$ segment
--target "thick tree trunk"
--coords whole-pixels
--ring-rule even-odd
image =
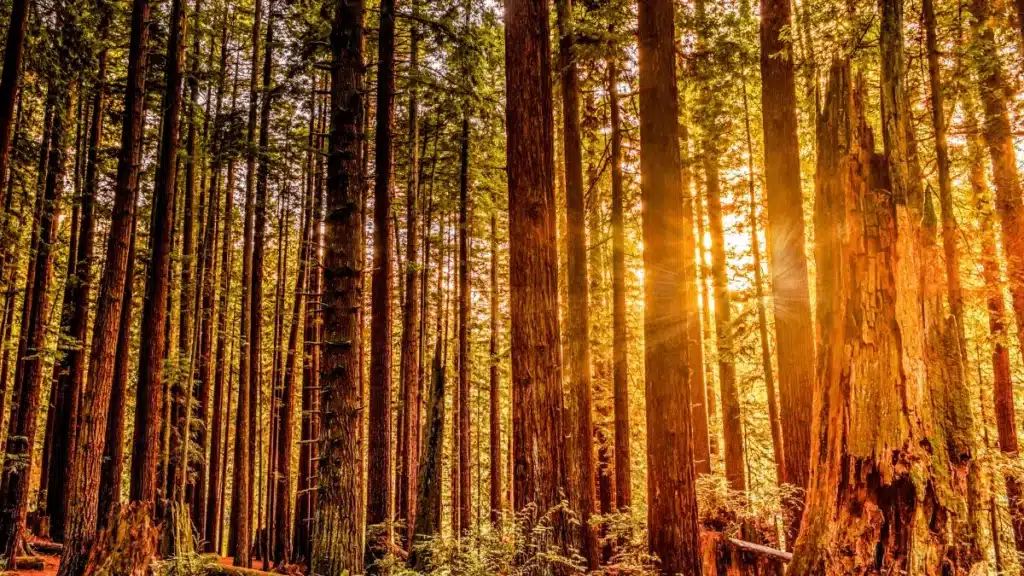
[[[599,552],[596,532],[589,521],[595,513],[596,487],[593,434],[589,293],[586,226],[580,121],[579,82],[573,48],[575,41],[572,0],[558,0],[556,4],[559,33],[559,60],[564,144],[566,216],[567,220],[567,262],[568,307],[566,313],[566,358],[569,393],[566,414],[567,492],[570,508],[578,515],[579,524],[570,531],[572,541],[578,547],[590,570],[597,569]]]
[[[383,557],[391,541],[392,497],[392,433],[391,429],[392,359],[391,317],[392,301],[392,237],[390,233],[392,161],[392,132],[394,111],[395,59],[395,0],[383,0],[381,7],[378,53],[377,98],[375,144],[376,177],[374,187],[374,242],[371,305],[371,340],[367,494],[366,522],[368,527],[381,524],[384,529],[378,541],[366,540],[366,562],[367,573],[376,573],[375,563]]]
[[[419,258],[419,167],[420,161],[418,103],[418,83],[419,29],[416,22],[410,22],[410,73],[412,80],[409,86],[408,120],[409,124],[409,176],[406,189],[406,233],[405,292],[400,367],[402,380],[404,413],[403,426],[400,431],[403,447],[400,465],[401,470],[398,488],[398,517],[406,521],[405,548],[411,549],[414,526],[418,467],[417,456],[419,442],[420,340],[421,301]],[[413,0],[413,11],[418,15],[419,3]]]
[[[323,276],[322,309],[323,331],[320,363],[322,428],[320,432],[319,503],[312,550],[311,571],[322,574],[359,573],[363,570],[362,526],[359,521],[363,478],[361,469],[351,464],[359,462],[362,401],[359,352],[362,337],[359,311],[362,306],[362,278],[360,252],[363,248],[360,207],[363,190],[362,151],[364,103],[362,97],[364,67],[363,54],[363,30],[364,8],[361,0],[338,3],[333,17],[331,41],[332,51],[329,152],[322,270]]]
[[[111,387],[125,395],[126,389],[113,385],[117,374],[116,357],[129,351],[119,348],[125,326],[123,308],[129,283],[129,260],[133,261],[135,207],[138,185],[138,164],[143,138],[150,7],[148,0],[134,0],[132,9],[130,45],[116,185],[107,242],[105,264],[99,287],[87,378],[89,393],[83,398],[82,411],[84,425],[79,435],[82,442],[104,433],[104,448],[82,451],[72,462],[69,520],[61,565],[62,575],[78,575],[84,567],[87,553],[95,539],[99,513],[109,515],[109,509],[98,510],[99,503],[90,496],[99,491],[107,447],[107,424],[111,421],[121,424],[116,412],[111,415],[110,407],[118,408]],[[156,494],[155,468],[159,454],[159,424],[153,420],[160,405],[160,394],[150,401],[148,391],[140,388],[135,412],[136,432],[130,500],[141,503],[152,512]],[[116,465],[117,451],[124,448],[110,444],[111,465]],[[116,485],[120,491],[120,473]]]
[[[814,380],[815,354],[805,242],[796,95],[792,40],[787,31],[792,27],[790,0],[760,0],[760,56],[762,116],[764,139],[765,192],[767,203],[767,232],[779,375],[779,399],[784,451],[784,476],[779,480],[804,489],[808,486],[812,410],[810,393]],[[793,507],[794,517],[788,532],[789,539],[795,538],[803,507],[798,505]]]
[[[651,551],[661,559],[661,572],[665,574],[687,573],[698,576],[702,573],[697,552],[697,510],[691,429],[692,429],[685,340],[688,317],[697,312],[686,307],[686,291],[694,289],[682,275],[685,268],[682,240],[684,227],[692,225],[683,218],[678,129],[678,106],[674,43],[674,6],[670,0],[641,0],[639,7],[639,53],[641,172],[641,194],[645,207],[643,222],[644,269],[646,400],[648,468],[648,520]]]
[[[613,319],[613,381],[615,441],[614,454],[615,468],[616,508],[622,512],[632,504],[631,454],[629,406],[628,359],[628,327],[626,318],[625,253],[625,242],[623,216],[624,210],[622,172],[622,139],[618,87],[619,82],[616,59],[608,60],[609,88],[609,101],[611,124],[611,177],[612,187],[611,210]]]
[[[51,135],[52,144],[48,150],[46,177],[38,223],[39,238],[31,266],[34,270],[32,286],[26,297],[26,308],[31,301],[31,311],[24,326],[25,355],[21,357],[20,378],[22,385],[15,395],[6,445],[0,502],[0,556],[11,558],[18,554],[23,542],[32,472],[33,453],[44,378],[48,322],[51,304],[50,291],[57,238],[60,200],[63,194],[66,157],[65,137],[71,104],[71,88],[66,78],[58,77],[50,80],[47,97],[54,107]],[[71,38],[76,34],[71,23],[63,22],[60,44],[60,65],[67,66],[71,63]]]
[[[863,112],[864,92],[860,84],[851,88],[847,63],[833,65],[824,112],[818,124],[818,164],[815,218],[819,350],[828,351],[821,359],[814,403],[817,416],[813,429],[811,480],[801,532],[795,546],[790,574],[844,574],[869,572],[929,574],[969,568],[952,546],[955,512],[965,506],[955,479],[966,474],[970,459],[969,397],[962,386],[962,365],[952,319],[943,319],[941,308],[941,274],[927,246],[922,250],[919,212],[907,202],[908,171],[890,165],[910,162],[906,146],[890,146],[888,155],[877,154]],[[891,143],[905,133],[895,112],[904,108],[888,106],[884,125]],[[899,7],[884,6],[883,35],[898,34]],[[883,37],[883,48],[901,45]],[[889,94],[900,93],[886,84]]]
[[[506,81],[508,93],[518,95],[507,103],[506,114],[509,215],[512,402],[513,489],[515,510],[522,511],[533,504],[537,514],[545,514],[560,501],[566,487],[566,465],[558,306],[556,210],[554,188],[554,130],[551,76],[550,41],[547,0],[510,0],[505,3]],[[556,519],[555,538],[560,541],[566,533],[561,519]]]

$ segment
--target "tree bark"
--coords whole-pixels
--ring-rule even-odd
[[[367,541],[365,562],[368,573],[375,574],[378,569],[375,565],[384,555],[391,541],[392,493],[392,440],[391,431],[392,357],[391,327],[392,289],[392,237],[390,233],[392,162],[392,134],[394,110],[394,96],[395,0],[383,0],[381,7],[378,53],[377,99],[375,145],[376,178],[374,185],[374,242],[371,305],[371,356],[370,363],[368,460],[366,526],[383,525],[384,530],[380,542]]]
[[[31,303],[31,310],[24,328],[25,351],[20,369],[22,385],[15,395],[6,445],[0,502],[0,555],[10,558],[17,556],[23,543],[32,471],[33,451],[42,393],[47,341],[47,327],[51,304],[50,291],[58,230],[59,208],[64,186],[66,151],[65,137],[71,104],[71,82],[63,71],[50,80],[47,97],[54,107],[51,135],[52,144],[48,149],[46,178],[38,220],[39,240],[30,266],[34,269],[32,288],[26,296],[26,308]],[[59,66],[66,71],[71,64],[72,37],[76,35],[74,23],[64,21],[59,43]]]
[[[547,0],[510,0],[505,3],[506,77],[507,92],[518,95],[507,103],[506,115],[509,215],[512,400],[513,491],[516,512],[535,505],[537,514],[545,514],[560,501],[566,486],[566,473],[558,305],[556,209],[554,187],[554,130],[549,29]],[[555,539],[560,542],[566,536],[562,520],[556,518]]]
[[[682,276],[685,267],[682,240],[684,227],[690,225],[683,217],[678,128],[678,101],[675,69],[674,6],[670,0],[641,0],[639,7],[639,80],[640,84],[641,196],[645,206],[643,222],[644,264],[646,414],[648,435],[648,518],[650,550],[661,559],[660,571],[665,574],[685,573],[700,576],[701,570],[697,550],[697,512],[692,441],[692,428],[685,340],[688,316],[697,312],[686,307],[686,290],[693,289]]]
[[[120,424],[116,411],[111,418],[109,406],[118,407],[112,398],[112,387],[124,394],[125,390],[113,384],[117,373],[118,342],[122,340],[125,293],[131,281],[128,262],[133,260],[132,249],[138,179],[138,161],[141,151],[145,117],[145,86],[149,45],[149,22],[150,5],[148,0],[133,0],[131,31],[122,122],[121,142],[113,206],[107,240],[105,264],[99,287],[89,360],[88,391],[82,402],[83,427],[78,436],[84,442],[103,431],[105,448],[82,451],[72,462],[69,519],[61,568],[63,575],[76,575],[84,569],[87,553],[95,539],[99,513],[108,514],[108,509],[98,510],[99,503],[90,496],[98,492],[107,445],[105,428],[110,421]],[[156,495],[155,469],[159,455],[159,423],[153,421],[160,406],[160,394],[151,399],[147,391],[140,388],[136,406],[136,428],[132,464],[131,501],[143,503],[152,513]],[[117,450],[124,448],[111,442],[110,453],[116,458]],[[117,474],[117,489],[120,490],[120,474]]]
[[[589,294],[586,226],[580,122],[579,82],[574,52],[573,0],[557,0],[556,7],[559,36],[559,60],[564,144],[566,216],[567,220],[567,262],[568,304],[566,318],[566,357],[569,391],[566,414],[567,491],[570,507],[579,517],[578,527],[570,531],[572,541],[578,546],[590,570],[597,569],[599,557],[597,535],[589,520],[595,514],[596,478],[594,461]]]
[[[760,55],[762,118],[765,154],[764,158],[767,230],[779,379],[779,402],[784,452],[784,476],[779,480],[804,489],[808,487],[812,411],[810,390],[814,381],[815,351],[805,241],[795,80],[792,40],[786,31],[793,27],[790,0],[761,0]],[[788,529],[788,539],[795,538],[802,511],[802,505],[793,505],[793,522]]]
[[[490,309],[489,344],[489,420],[490,427],[489,464],[490,483],[489,488],[490,520],[494,528],[500,527],[503,512],[501,426],[501,396],[498,360],[499,350],[499,312],[497,210],[497,200],[494,196],[490,220],[490,266],[489,270],[490,284],[489,305]]]
[[[414,529],[414,541],[439,535],[441,528],[442,454],[443,446],[445,411],[444,392],[446,376],[443,366],[442,345],[442,334],[438,332],[432,364],[431,386],[428,397],[426,434],[424,441],[423,457],[419,463],[416,514]],[[414,547],[410,555],[410,565],[417,569],[422,569],[426,564],[426,559],[420,549]]]
[[[616,508],[621,512],[632,504],[631,456],[628,369],[628,329],[626,314],[624,211],[622,173],[622,138],[618,86],[619,82],[616,58],[608,60],[610,117],[611,125],[611,174],[612,190],[611,209],[613,297],[613,380],[615,441],[614,450],[616,498]]]
[[[460,171],[458,280],[459,290],[458,372],[459,376],[458,403],[458,485],[459,534],[468,534],[472,527],[472,498],[471,487],[472,469],[470,459],[471,435],[470,402],[470,369],[471,365],[469,335],[471,296],[469,268],[469,245],[471,241],[471,216],[472,210],[469,197],[469,174],[470,124],[468,111],[463,111]]]
[[[363,478],[361,468],[351,465],[359,461],[362,400],[359,351],[362,337],[359,311],[362,306],[362,277],[360,252],[363,248],[360,207],[363,190],[362,151],[364,102],[362,96],[364,67],[363,54],[363,30],[364,8],[362,0],[338,2],[333,16],[331,40],[332,54],[330,112],[331,116],[322,271],[323,276],[322,309],[323,331],[320,362],[322,427],[319,439],[320,450],[318,519],[315,526],[310,570],[320,574],[361,573],[363,568],[362,526],[359,522]]]
[[[417,456],[419,442],[420,338],[421,302],[419,252],[419,166],[420,162],[418,100],[419,27],[413,20],[410,24],[410,76],[408,111],[409,133],[408,139],[409,155],[409,177],[406,189],[406,220],[407,228],[405,282],[405,296],[401,350],[401,373],[404,392],[403,401],[405,416],[401,432],[403,445],[398,499],[399,503],[399,518],[406,520],[405,548],[410,551],[414,529],[418,465]],[[413,12],[419,15],[419,2],[413,0]]]
[[[15,103],[20,81],[25,36],[27,31],[29,1],[25,0],[16,0],[12,2],[5,45],[3,70],[0,74],[0,206],[6,205],[5,195],[8,187],[4,185],[9,162],[11,143],[11,127],[14,120]]]
[[[964,505],[955,478],[962,478],[970,462],[969,396],[963,392],[961,359],[952,320],[943,317],[935,286],[942,279],[917,226],[922,217],[908,200],[907,168],[893,169],[890,164],[911,162],[905,146],[888,146],[888,155],[877,154],[863,112],[864,93],[860,79],[852,89],[848,64],[840,61],[832,67],[824,111],[818,125],[818,162],[815,221],[819,350],[828,352],[821,360],[814,402],[817,417],[813,429],[811,479],[801,531],[795,545],[790,574],[845,574],[865,571],[928,574],[967,568],[952,546],[955,511]],[[901,107],[887,107],[883,125],[891,142],[905,132],[897,117]],[[883,35],[900,33],[899,6],[883,6]],[[901,41],[882,37],[882,47],[900,46]],[[888,76],[882,82],[898,81],[901,76]],[[901,67],[889,62],[890,70],[898,73]],[[893,53],[883,49],[883,58],[893,58]],[[887,84],[882,90],[899,93]]]

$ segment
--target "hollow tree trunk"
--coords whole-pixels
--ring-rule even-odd
[[[954,320],[944,318],[941,306],[941,272],[916,223],[922,218],[907,198],[907,169],[893,169],[892,164],[909,162],[906,145],[897,145],[899,134],[906,134],[890,106],[885,124],[891,144],[887,155],[875,154],[873,137],[864,119],[862,82],[851,87],[849,65],[841,61],[832,67],[823,116],[819,119],[815,222],[819,351],[828,352],[820,360],[814,403],[817,416],[813,429],[811,479],[800,535],[795,545],[790,574],[842,574],[870,572],[928,574],[966,567],[952,546],[955,514],[965,506],[955,479],[965,474],[971,458],[968,396],[965,392]],[[888,6],[883,11],[883,34],[890,34],[899,20]]]

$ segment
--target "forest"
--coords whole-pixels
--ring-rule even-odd
[[[51,0],[1,0],[0,28],[0,574],[32,576],[357,576],[868,576],[1018,576],[1024,573],[1024,473],[1016,414],[1024,405],[1024,69],[1024,0]]]

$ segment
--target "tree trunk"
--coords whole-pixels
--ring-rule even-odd
[[[641,172],[641,194],[645,207],[643,222],[644,269],[646,400],[648,468],[648,517],[650,548],[661,560],[661,572],[665,574],[687,573],[698,576],[702,573],[697,552],[697,512],[692,441],[692,417],[688,386],[689,368],[685,352],[686,327],[689,316],[697,312],[686,307],[686,291],[696,288],[687,285],[683,273],[685,266],[682,242],[684,226],[692,225],[683,218],[678,129],[678,104],[675,66],[673,2],[667,0],[641,0],[639,7],[639,53]]]
[[[364,7],[361,0],[338,3],[333,18],[331,39],[332,55],[330,112],[331,116],[322,264],[323,288],[321,299],[323,330],[320,365],[322,426],[319,439],[320,450],[318,506],[310,567],[313,572],[324,574],[359,573],[363,571],[362,527],[359,523],[363,477],[361,469],[351,464],[359,461],[361,416],[360,361],[362,279],[360,252],[363,248],[360,206],[363,189],[362,152],[364,102],[362,96],[364,67],[363,54],[363,31]]]
[[[51,135],[52,144],[48,149],[47,171],[38,223],[39,238],[31,266],[34,270],[32,288],[26,296],[26,308],[31,301],[31,311],[24,327],[25,353],[20,370],[21,387],[16,391],[7,440],[0,500],[0,555],[11,559],[20,551],[23,542],[32,472],[33,453],[44,378],[48,323],[51,304],[50,291],[57,238],[60,203],[64,186],[66,151],[65,137],[71,104],[70,82],[63,73],[50,79],[47,97],[54,107]],[[60,36],[58,65],[68,71],[72,61],[72,38],[78,34],[71,22],[60,22],[63,26]]]
[[[251,34],[252,50],[250,64],[249,103],[247,126],[246,182],[243,233],[243,257],[241,283],[239,381],[236,421],[236,440],[233,467],[233,483],[231,508],[233,517],[229,525],[229,549],[234,558],[234,566],[249,567],[252,535],[253,466],[255,458],[254,444],[255,430],[253,423],[256,407],[253,398],[259,382],[252,381],[251,344],[255,331],[253,325],[253,262],[255,183],[256,178],[255,155],[259,78],[259,50],[261,34],[262,0],[256,0],[254,6],[254,19]]]
[[[4,185],[8,168],[11,145],[11,128],[14,118],[15,101],[20,81],[24,42],[27,31],[29,0],[16,0],[12,2],[5,45],[3,69],[0,79],[0,205],[6,205],[5,194],[8,188]]]
[[[687,315],[686,340],[688,359],[691,368],[688,380],[692,417],[692,427],[695,471],[698,475],[711,474],[711,444],[707,395],[709,390],[703,366],[705,362],[701,329],[701,320],[698,313]],[[681,182],[683,197],[683,220],[688,223],[683,229],[684,271],[684,279],[688,285],[696,287],[698,262],[695,255],[697,246],[693,228],[695,195],[692,184],[692,172],[689,145],[689,134],[685,124],[679,124],[681,148]],[[691,310],[698,311],[698,290],[688,290],[686,306]],[[685,101],[680,104],[685,107]]]
[[[801,181],[796,94],[792,40],[787,30],[792,28],[791,5],[790,0],[761,0],[760,51],[762,118],[765,154],[764,158],[767,232],[779,375],[779,410],[785,456],[782,481],[806,490],[808,485],[812,410],[810,390],[813,386],[815,361],[814,333],[811,314]],[[793,522],[788,528],[788,540],[795,538],[803,507],[797,504],[792,508]]]
[[[609,101],[611,124],[611,174],[612,190],[611,209],[613,297],[613,381],[615,441],[614,450],[616,498],[616,508],[621,512],[632,504],[631,456],[628,369],[628,327],[626,318],[625,245],[623,215],[624,211],[622,173],[622,141],[618,86],[619,82],[616,58],[608,60],[609,88]]]
[[[403,401],[405,416],[401,432],[404,449],[402,450],[400,482],[398,487],[399,517],[406,522],[405,546],[407,550],[411,549],[414,526],[417,482],[416,475],[418,469],[417,454],[419,441],[420,339],[420,309],[419,228],[419,151],[418,84],[419,31],[417,23],[413,20],[410,24],[410,74],[412,78],[409,87],[408,119],[409,125],[409,177],[406,190],[406,219],[407,228],[405,282],[405,296],[401,350],[401,371],[404,393]],[[413,0],[413,12],[419,14],[419,1]]]
[[[554,136],[548,0],[510,0],[505,3],[506,73],[507,92],[518,96],[508,101],[506,115],[509,216],[512,400],[513,489],[516,512],[533,505],[537,514],[545,514],[560,501],[566,487],[566,475],[558,302],[556,210],[554,187]],[[556,519],[555,540],[561,542],[566,535],[562,519]]]
[[[699,285],[701,305],[701,344],[705,359],[711,357],[709,351],[711,344],[711,312],[710,305],[711,293],[708,283],[711,273],[706,256],[708,249],[705,242],[705,214],[703,197],[707,194],[701,194],[700,182],[695,182],[695,206],[694,215],[696,219],[699,241],[697,245],[698,257],[698,266],[700,270]],[[715,380],[713,367],[711,361],[706,361],[703,366],[705,377],[705,398],[707,402],[710,454],[714,456],[720,454],[719,443],[719,430],[716,424],[717,412],[717,403],[714,387]]]
[[[135,222],[135,202],[138,186],[138,159],[141,153],[145,116],[145,85],[148,55],[150,6],[148,0],[133,0],[131,32],[117,177],[106,249],[105,265],[99,287],[89,360],[88,391],[82,402],[83,426],[78,438],[84,442],[104,433],[104,448],[82,451],[72,462],[69,519],[61,565],[62,575],[77,575],[83,570],[88,552],[95,539],[99,513],[108,514],[108,509],[97,510],[99,503],[90,496],[98,492],[107,450],[107,423],[122,424],[116,412],[111,417],[109,407],[118,407],[111,388],[125,395],[124,379],[115,387],[117,357],[128,354],[127,347],[118,349],[125,327],[123,307],[131,280],[128,261],[134,261],[132,251]],[[136,428],[132,464],[131,500],[143,503],[151,512],[156,496],[156,466],[159,455],[159,424],[154,420],[160,405],[160,393],[150,398],[149,391],[139,387],[135,415]],[[117,451],[124,448],[111,441],[110,452],[113,456],[109,464],[116,466]],[[116,474],[118,494],[120,490],[120,474]]]
[[[444,390],[446,384],[442,353],[442,334],[438,333],[436,341],[432,366],[431,386],[427,406],[427,424],[424,442],[423,458],[419,462],[416,514],[414,529],[414,539],[418,540],[435,536],[440,533],[441,526],[442,457],[445,413]],[[417,569],[423,569],[428,559],[418,548],[413,548],[410,554],[410,564]]]
[[[497,215],[497,200],[494,196],[490,220],[490,266],[489,270],[490,282],[489,304],[490,308],[489,355],[489,406],[490,440],[489,463],[490,483],[489,490],[490,518],[493,528],[500,527],[503,511],[502,480],[501,417],[501,396],[498,360],[499,309]]]
[[[368,483],[366,518],[367,526],[383,525],[384,529],[380,542],[367,541],[365,562],[368,573],[376,573],[375,563],[383,557],[391,541],[392,497],[391,483],[392,473],[391,403],[392,385],[391,291],[392,283],[392,238],[390,233],[392,161],[392,133],[394,110],[394,96],[395,0],[383,0],[381,7],[378,53],[377,98],[375,144],[376,177],[374,187],[374,240],[371,317],[371,359],[369,392]]]
[[[216,229],[212,241],[207,246],[207,267],[211,272],[209,292],[209,312],[204,319],[205,363],[201,354],[201,379],[213,387],[213,409],[206,421],[212,423],[206,502],[206,509],[197,511],[205,516],[205,551],[219,553],[221,544],[220,485],[226,469],[226,463],[221,457],[222,445],[227,443],[226,435],[222,435],[222,421],[227,423],[230,403],[227,397],[231,390],[224,387],[224,369],[230,369],[230,358],[226,356],[228,302],[230,293],[233,195],[233,161],[229,161],[228,185],[224,191],[225,205],[222,220],[218,211],[223,157],[225,153],[221,144],[225,134],[225,119],[222,113],[224,90],[227,77],[227,63],[230,11],[226,11],[222,27],[220,64],[214,121],[214,142],[211,152],[210,185],[211,210],[214,228],[223,222],[223,235],[220,266],[220,293],[216,332],[214,337],[213,315],[215,291],[212,273],[216,265]],[[236,83],[233,77],[231,114],[234,113],[234,96]],[[204,286],[204,301],[207,290]]]
[[[795,545],[790,574],[845,574],[866,572],[929,574],[968,568],[952,547],[955,512],[964,506],[955,478],[962,478],[970,462],[969,396],[963,392],[961,358],[952,320],[942,318],[940,273],[928,248],[921,250],[920,215],[908,201],[908,168],[893,169],[891,164],[911,162],[905,146],[890,145],[887,156],[875,153],[873,136],[864,119],[862,81],[851,89],[849,65],[842,62],[833,65],[824,112],[818,124],[818,162],[815,221],[819,350],[828,352],[821,360],[814,402],[818,416],[813,429],[811,479],[801,531]],[[900,46],[901,25],[900,6],[882,6],[883,59],[895,58],[891,48]],[[899,123],[900,106],[887,106],[883,124],[892,144],[907,133]],[[900,82],[898,76],[883,76],[883,92],[899,94],[888,82]],[[902,67],[889,60],[884,67],[897,74]]]
[[[138,458],[159,446],[160,417],[158,411],[162,405],[164,389],[164,363],[167,335],[164,329],[168,308],[171,258],[171,239],[176,190],[178,144],[185,29],[185,8],[182,0],[172,2],[171,29],[167,51],[168,73],[163,104],[163,128],[156,186],[154,193],[150,259],[142,317],[139,364],[140,368],[136,406],[147,405],[142,411],[146,417],[141,420],[136,416],[134,456],[132,466],[133,486],[138,485],[142,495],[144,486],[156,478],[155,458]]]
[[[471,241],[471,207],[469,197],[469,163],[470,131],[469,112],[463,111],[460,168],[459,232],[459,268],[458,272],[459,296],[458,371],[459,375],[458,430],[459,437],[458,448],[458,502],[460,534],[468,534],[472,526],[471,510],[472,504],[471,484],[472,470],[470,459],[471,433],[470,406],[470,369],[471,365],[469,335],[471,296],[469,268],[469,245]]]
[[[568,307],[566,311],[566,358],[569,390],[566,414],[567,493],[570,507],[579,517],[578,527],[570,530],[571,539],[586,560],[589,570],[595,570],[598,565],[597,535],[589,520],[595,514],[596,486],[594,461],[589,297],[587,246],[579,102],[579,82],[574,52],[573,0],[558,0],[556,4],[559,33],[559,65],[560,69],[566,188]]]
[[[776,392],[771,350],[769,342],[766,308],[764,300],[760,244],[758,233],[758,204],[755,193],[753,158],[753,147],[748,99],[746,91],[746,79],[744,75],[743,82],[743,97],[747,158],[748,184],[750,211],[749,217],[751,249],[753,260],[755,297],[757,301],[757,316],[759,339],[761,350],[761,365],[765,381],[770,427],[776,471],[776,482],[781,485],[786,478],[784,441],[778,412]],[[791,544],[791,537],[785,541]]]

